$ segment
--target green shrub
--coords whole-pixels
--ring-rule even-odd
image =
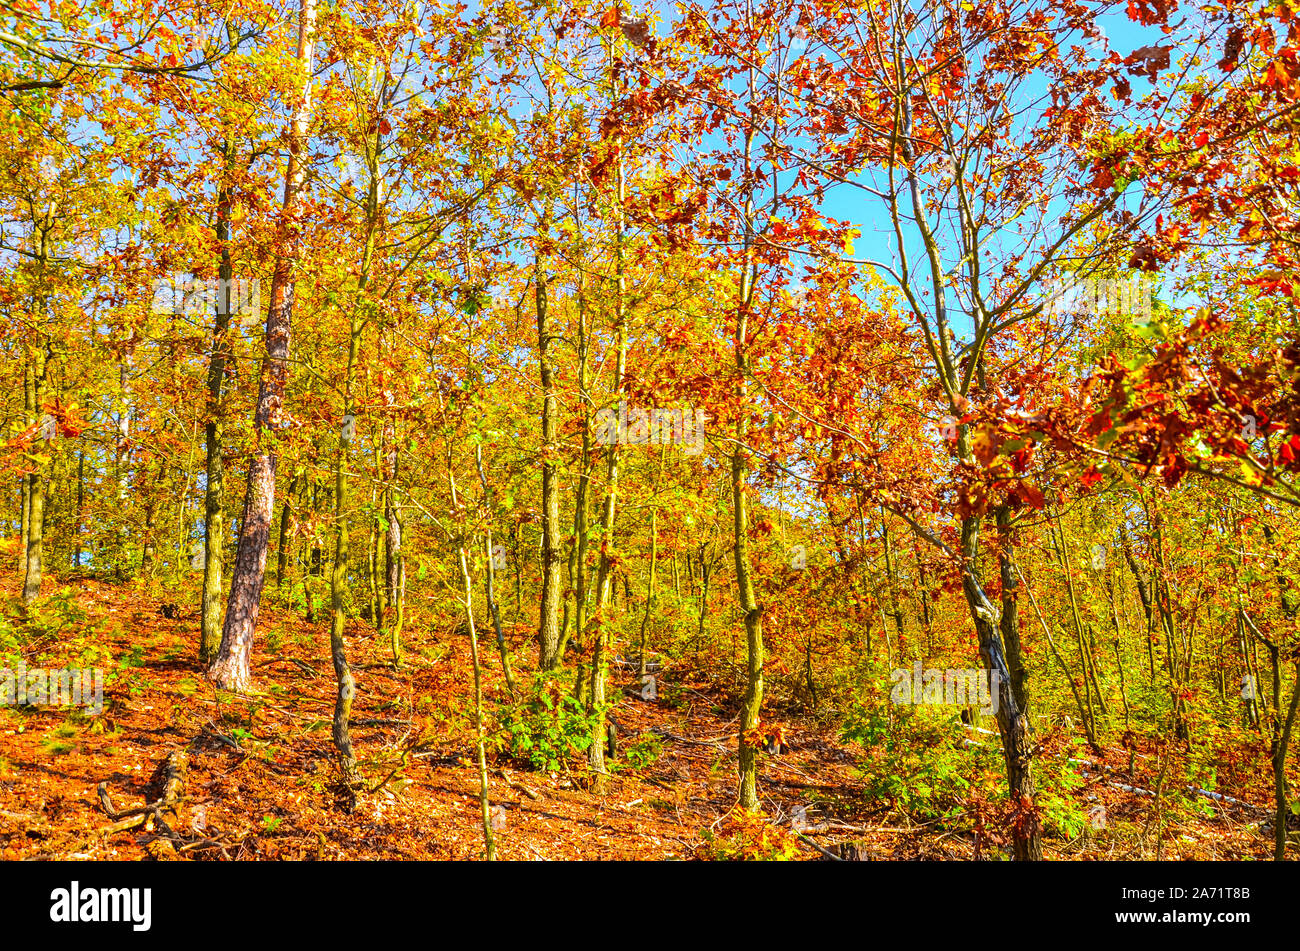
[[[1044,832],[1072,839],[1077,838],[1088,824],[1088,817],[1072,793],[1085,782],[1077,770],[1065,757],[1044,756],[1035,761],[1036,801]]]
[[[610,764],[612,769],[640,770],[649,766],[659,759],[663,751],[663,744],[659,737],[652,735],[646,735],[627,747],[622,753],[623,764]]]
[[[542,674],[537,677],[531,699],[508,707],[500,728],[494,735],[496,748],[537,771],[554,771],[564,767],[569,757],[583,753],[591,745],[598,720],[596,713],[587,713],[583,704],[573,697],[555,677]]]
[[[879,707],[854,709],[841,728],[843,738],[861,743],[866,753],[859,768],[867,797],[892,799],[904,812],[921,817],[954,817],[962,813],[965,796],[973,792],[996,794],[1001,752],[996,740],[977,746],[962,746],[963,734],[957,714],[946,708],[919,705],[895,708],[892,719]]]
[[[76,601],[76,594],[71,588],[65,587],[44,600],[39,601],[32,607],[28,617],[28,627],[34,635],[54,637],[60,634],[70,625],[81,626],[87,620],[87,614]]]

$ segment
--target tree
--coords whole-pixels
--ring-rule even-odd
[[[287,162],[283,202],[277,235],[276,264],[271,281],[265,335],[266,355],[263,362],[255,415],[257,450],[249,465],[245,503],[220,649],[208,673],[215,685],[241,692],[250,686],[249,661],[264,579],[275,493],[277,455],[274,447],[275,431],[281,426],[294,298],[294,271],[303,227],[300,197],[306,172],[303,154],[311,111],[311,83],[316,12],[314,0],[301,0],[297,47],[298,81],[297,103],[289,126]]]

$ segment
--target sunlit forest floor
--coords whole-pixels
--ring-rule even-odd
[[[21,651],[28,668],[103,666],[109,679],[100,716],[50,707],[0,708],[0,857],[7,859],[473,859],[483,847],[472,717],[470,645],[453,618],[436,623],[417,605],[406,631],[404,665],[393,669],[388,643],[354,621],[346,641],[358,682],[352,734],[367,787],[355,796],[341,783],[329,731],[334,689],[326,620],[309,623],[265,596],[253,663],[260,696],[217,698],[196,661],[197,614],[189,604],[173,613],[163,597],[146,597],[137,586],[89,580],[47,581],[46,596],[56,596],[34,631],[16,619],[16,582],[11,572],[0,577],[0,599],[11,631],[26,631]],[[649,703],[620,689],[634,681],[634,670],[616,667],[612,672],[620,750],[603,795],[592,789],[581,756],[554,770],[536,770],[494,746],[489,765],[499,858],[510,860],[748,858],[937,860],[1005,857],[996,823],[970,808],[924,820],[906,814],[891,797],[867,797],[857,771],[866,751],[841,739],[835,724],[795,710],[769,709],[764,718],[783,729],[789,749],[763,758],[760,775],[767,820],[744,822],[731,815],[735,794],[737,702],[700,666],[668,663],[661,673],[659,700]],[[1107,747],[1099,761],[1116,772],[1088,775],[1068,793],[1081,814],[1104,804],[1106,826],[1069,835],[1048,828],[1046,851],[1051,859],[1269,859],[1266,810],[1271,800],[1265,754],[1255,753],[1252,768],[1221,773],[1219,791],[1260,808],[1196,799],[1180,810],[1167,794],[1156,822],[1152,797],[1118,787],[1160,788],[1153,752],[1138,740],[1129,751]],[[114,833],[97,790],[101,782],[118,814],[160,799],[167,756],[188,749],[186,788],[166,837],[153,821]],[[482,640],[488,707],[507,697],[490,631]],[[518,681],[527,684],[532,653],[528,629],[510,635]],[[954,756],[962,756],[970,744],[998,739],[952,725]],[[1058,729],[1043,736],[1043,760],[1067,756],[1067,739]],[[798,807],[803,835],[790,832]],[[1177,761],[1165,760],[1167,776],[1178,775]]]

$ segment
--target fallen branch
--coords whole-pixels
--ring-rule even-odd
[[[108,793],[106,782],[100,782],[97,788],[99,802],[106,815],[113,820],[119,820],[131,816],[141,816],[148,813],[159,806],[162,800],[129,810],[120,811],[115,808]]]
[[[1184,787],[1184,791],[1266,815],[1271,815],[1273,810],[1258,806],[1230,796],[1189,785]],[[1083,772],[1091,772],[1099,776],[1108,773],[1123,775],[1123,771],[1107,765],[1076,758],[1067,758],[1068,762],[1084,767]],[[1106,784],[1124,791],[1140,795],[1153,796],[1154,792],[1139,787],[1113,782]],[[972,726],[963,723],[965,729],[996,736],[996,732]],[[982,746],[986,745],[965,737],[961,742],[961,746]]]
[[[801,840],[814,848],[824,856],[834,861],[844,861],[841,857],[823,847],[803,833],[796,830],[792,830]]]
[[[100,830],[101,835],[110,835],[143,825],[152,819],[164,829],[168,837],[176,842],[184,841],[171,828],[162,815],[164,810],[172,813],[173,817],[177,816],[176,810],[183,798],[188,765],[188,755],[182,750],[175,750],[168,756],[163,769],[164,786],[162,798],[145,806],[123,811],[116,809],[109,795],[106,782],[99,783],[97,789],[99,803],[109,818],[115,820],[113,824]]]
[[[316,678],[320,675],[317,670],[307,663],[297,658],[275,658],[263,662],[256,666],[259,668],[278,663],[291,663],[298,666],[309,674],[312,678]]]
[[[204,724],[201,732],[206,734],[215,740],[229,746],[238,752],[246,752],[236,740],[217,731],[209,724]]]
[[[369,726],[394,726],[411,725],[411,720],[400,720],[376,718],[362,718],[358,719],[350,719],[349,724],[354,727]]]
[[[1219,793],[1189,785],[1184,787],[1184,791],[1266,815],[1272,815],[1271,810]],[[1070,758],[1068,762],[1081,766],[1083,772],[1103,777],[1107,773],[1122,774],[1120,770],[1102,764],[1098,764],[1085,760]],[[1143,788],[1107,780],[1107,785],[1138,795],[1155,796],[1154,792]]]
[[[655,734],[684,744],[713,747],[728,752],[732,752],[723,745],[721,741],[739,737],[739,732],[708,740],[696,740],[674,734],[660,727],[652,727],[650,731]]]
[[[538,792],[513,779],[505,768],[499,770],[499,773],[509,787],[527,796],[534,801],[540,800],[541,796]]]

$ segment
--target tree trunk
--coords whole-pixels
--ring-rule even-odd
[[[1167,668],[1170,678],[1169,687],[1175,736],[1190,749],[1191,739],[1182,684],[1184,680],[1183,671],[1184,666],[1178,646],[1180,640],[1178,620],[1175,614],[1167,577],[1168,571],[1164,551],[1163,536],[1158,515],[1154,524],[1154,548],[1157,576],[1154,593],[1157,612],[1166,635],[1167,649]]]
[[[384,536],[378,517],[371,518],[368,540],[367,563],[367,580],[374,628],[378,633],[383,631],[384,600],[380,578],[382,571],[382,561],[381,552]],[[371,503],[374,507],[378,500],[378,491],[372,487]]]
[[[354,778],[356,763],[350,736],[350,713],[355,693],[355,683],[347,658],[344,637],[346,618],[344,608],[349,554],[347,516],[349,485],[347,462],[352,439],[351,426],[341,426],[335,469],[334,516],[335,538],[334,555],[330,578],[331,598],[330,648],[337,686],[332,727],[332,736],[338,752],[345,780],[350,783]],[[362,329],[362,324],[354,307],[349,330],[349,346],[344,388],[344,418],[353,413],[355,368]]]
[[[49,463],[38,463],[28,477],[28,507],[27,554],[22,595],[24,605],[29,605],[39,596],[42,576],[43,542],[46,502],[46,473]],[[33,411],[38,427],[37,453],[49,457],[52,441],[44,425],[44,405],[49,364],[48,344],[42,341],[32,351]]]
[[[1014,556],[1015,535],[1011,523],[1011,511],[1008,505],[1000,505],[995,510],[998,541],[998,558],[1001,586],[1001,609],[999,627],[1005,648],[1012,688],[1020,710],[1027,718],[1029,714],[1029,697],[1019,631],[1016,571]]]
[[[711,564],[705,561],[703,549],[701,545],[700,565],[701,571],[700,597],[698,620],[698,625],[695,648],[697,653],[703,641],[707,616],[709,587],[711,572]]]
[[[898,593],[896,561],[887,522],[882,507],[881,516],[881,525],[887,580],[888,591],[890,602],[890,614],[894,620],[901,651],[905,638],[905,632],[902,612],[900,608]]]
[[[744,234],[736,322],[733,339],[736,399],[735,444],[730,458],[734,553],[738,603],[743,616],[746,635],[746,689],[742,700],[738,757],[738,805],[747,812],[760,809],[757,787],[758,735],[764,691],[763,611],[754,592],[749,545],[749,466],[746,445],[748,434],[748,321],[755,285],[753,216],[752,153],[754,129],[752,120],[745,126],[743,150],[744,180],[751,183],[745,195],[743,213]],[[752,67],[749,72],[750,93],[753,92],[754,75]]]
[[[1289,745],[1300,702],[1300,659],[1295,662],[1295,679],[1292,686],[1292,694],[1288,707],[1288,711],[1280,732],[1274,739],[1271,752],[1275,791],[1275,812],[1274,821],[1275,841],[1274,856],[1276,861],[1283,861],[1285,857],[1287,819],[1291,812],[1287,794],[1287,785],[1285,767]]]
[[[600,557],[596,587],[596,604],[592,624],[594,628],[594,644],[590,676],[591,683],[588,708],[594,716],[592,743],[589,748],[589,764],[596,776],[596,789],[603,792],[604,760],[606,736],[605,695],[609,618],[613,589],[615,527],[620,470],[619,439],[603,447],[606,454],[606,490],[602,512]],[[614,397],[621,401],[626,391],[627,335],[626,288],[626,269],[623,209],[626,191],[624,163],[621,156],[617,163],[617,206],[615,244],[615,320],[616,354]],[[617,79],[613,79],[613,94],[617,95]]]
[[[207,667],[215,660],[220,644],[222,615],[223,558],[226,520],[223,459],[224,425],[223,388],[229,352],[228,332],[231,315],[230,284],[233,272],[230,250],[230,186],[223,182],[218,198],[216,232],[220,252],[218,298],[215,315],[208,378],[207,420],[205,429],[206,479],[204,502],[204,571],[201,605],[199,663]],[[234,148],[228,140],[222,150],[227,168]],[[283,553],[281,549],[279,576],[283,578]]]
[[[280,243],[273,273],[265,332],[265,350],[254,422],[257,443],[248,471],[245,503],[219,655],[209,670],[209,677],[217,687],[241,692],[249,688],[251,647],[260,609],[275,491],[277,453],[273,443],[281,423],[281,412],[286,390],[293,303],[293,268],[301,249],[301,190],[306,172],[301,159],[310,120],[315,0],[301,0],[297,55],[302,78],[302,94],[292,120],[289,137],[289,151],[282,209],[277,238]]]
[[[78,450],[76,513],[73,527],[74,541],[74,565],[79,569],[82,564],[82,549],[81,540],[84,516],[84,486],[85,474],[84,470],[85,456],[84,448]]]
[[[741,712],[738,775],[738,801],[742,809],[753,811],[761,808],[757,791],[757,775],[758,739],[754,734],[760,723],[764,686],[763,612],[755,596],[751,571],[748,535],[748,466],[744,451],[738,448],[732,455],[731,466],[736,573],[739,605],[743,613],[746,633],[746,691],[743,698]],[[743,416],[745,403],[742,399],[742,416],[737,425],[737,446],[743,445],[747,430],[747,423]],[[742,359],[738,349],[737,361]]]
[[[657,523],[658,507],[657,502],[652,502],[650,531],[651,537],[651,549],[648,584],[643,616],[639,634],[638,677],[643,681],[646,675],[646,662],[647,628],[654,603],[656,588],[656,576],[658,556],[658,542]],[[661,445],[658,472],[652,493],[657,496],[663,475],[666,447]]]
[[[515,683],[501,621],[500,610],[495,594],[495,559],[490,522],[485,534],[486,565],[485,574],[485,593],[494,627],[498,649],[507,686],[511,694],[515,694]],[[475,459],[478,473],[483,492],[483,502],[485,510],[491,514],[491,493],[482,461],[482,444],[475,444]]]
[[[299,487],[300,479],[296,473],[292,478],[285,495],[285,499],[282,506],[277,557],[277,587],[280,591],[282,598],[286,577],[286,573],[291,545],[290,540],[290,532],[293,521],[294,501],[294,496]]]
[[[350,490],[348,461],[354,433],[356,368],[361,340],[365,326],[366,296],[373,258],[378,217],[378,179],[372,165],[368,190],[365,238],[358,273],[357,299],[350,311],[348,349],[343,390],[343,410],[334,476],[334,510],[335,544],[330,580],[331,604],[330,640],[331,657],[336,676],[336,696],[332,727],[332,734],[346,782],[350,783],[355,779],[356,763],[350,735],[350,714],[355,694],[355,683],[347,657],[344,635],[347,621],[344,606],[347,585],[349,554],[348,506]]]
[[[394,665],[401,665],[401,637],[404,618],[403,579],[402,528],[398,509],[396,504],[394,483],[397,476],[397,451],[395,437],[390,428],[392,424],[387,422],[385,429],[389,452],[386,462],[384,499],[387,528],[384,536],[385,556],[385,599],[388,612],[389,643]]]
[[[20,479],[20,519],[21,534],[17,578],[25,580],[27,572],[28,549],[30,542],[30,513],[31,483],[29,475],[24,474]],[[36,422],[34,385],[32,374],[32,360],[24,361],[24,418],[26,427]]]
[[[979,516],[967,516],[961,520],[961,543],[963,591],[977,631],[981,659],[987,669],[998,674],[999,695],[996,714],[1004,750],[1004,757],[1012,803],[1017,820],[1013,825],[1013,850],[1017,861],[1036,861],[1042,859],[1041,833],[1035,805],[1036,790],[1032,770],[1033,753],[1028,717],[1020,706],[1012,686],[1013,680],[998,628],[999,616],[980,585],[977,560],[980,525]],[[969,458],[968,435],[964,430],[960,436],[962,458]]]
[[[556,399],[550,349],[552,335],[548,320],[548,290],[545,266],[539,251],[536,258],[534,274],[539,370],[542,394],[541,435],[542,439],[541,456],[542,584],[538,634],[539,652],[539,667],[544,670],[554,669],[560,662],[560,645],[559,608],[561,597],[561,562],[559,496],[556,461],[557,450]],[[543,241],[549,239],[551,210],[548,203],[541,216],[537,232]]]
[[[596,584],[596,602],[591,623],[594,628],[594,644],[590,677],[591,683],[588,708],[596,716],[592,743],[589,749],[589,764],[599,777],[605,773],[604,756],[606,732],[604,710],[606,699],[605,689],[609,618],[613,593],[615,530],[617,507],[617,493],[620,476],[618,443],[607,445],[606,493],[602,510],[600,559]],[[626,325],[620,292],[618,311],[616,375],[616,395],[621,398],[624,391],[624,377],[626,370]],[[620,272],[619,283],[621,290],[623,279]]]
[[[495,858],[495,846],[491,823],[491,812],[484,740],[484,727],[482,709],[481,667],[479,659],[477,635],[472,596],[473,588],[466,548],[466,536],[465,511],[461,506],[458,495],[452,459],[449,454],[447,461],[447,483],[449,488],[452,512],[459,513],[458,535],[455,540],[458,556],[458,565],[462,580],[464,596],[462,604],[470,640],[472,665],[474,678],[474,715],[476,756],[480,788],[479,793],[481,819],[485,846],[485,859],[492,862]]]

